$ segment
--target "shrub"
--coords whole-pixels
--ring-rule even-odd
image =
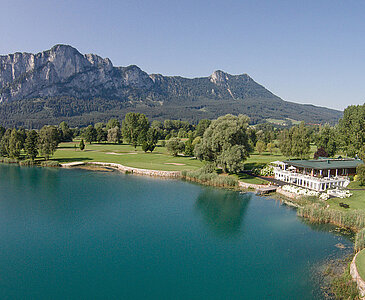
[[[274,174],[274,170],[273,166],[270,166],[269,165],[265,166],[262,170],[261,168],[260,175],[263,176],[272,176]]]

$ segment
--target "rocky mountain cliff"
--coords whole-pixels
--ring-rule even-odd
[[[65,45],[57,45],[49,50],[37,54],[25,53],[18,53],[0,56],[0,116],[5,123],[21,124],[20,118],[26,126],[25,119],[32,120],[32,126],[39,121],[55,122],[62,119],[74,119],[83,124],[96,120],[103,120],[110,116],[122,117],[127,111],[136,110],[146,113],[150,118],[178,118],[192,121],[202,118],[214,118],[225,113],[246,113],[256,122],[269,118],[289,118],[320,123],[337,121],[342,112],[313,106],[285,102],[256,82],[246,74],[238,75],[231,75],[221,71],[216,71],[208,77],[190,79],[176,76],[170,77],[157,74],[148,74],[136,66],[115,67],[109,59],[92,54],[82,54],[75,48]],[[77,108],[71,111],[69,106]],[[89,121],[84,115],[89,114]]]

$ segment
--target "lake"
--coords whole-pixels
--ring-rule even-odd
[[[176,180],[166,180],[122,174],[118,172],[96,172],[78,169],[31,168],[0,164],[0,299],[7,299],[319,299],[323,298],[320,290],[321,278],[318,269],[328,258],[339,258],[351,252],[353,245],[349,238],[338,234],[332,226],[324,225],[309,226],[296,216],[296,211],[271,198],[213,188]],[[343,244],[347,249],[335,247],[339,243]]]

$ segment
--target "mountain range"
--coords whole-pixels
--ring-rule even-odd
[[[207,77],[189,79],[178,76],[164,76],[160,74],[148,74],[135,65],[124,67],[115,67],[109,59],[93,54],[82,54],[76,49],[67,45],[56,45],[49,50],[35,54],[27,53],[17,53],[0,56],[0,124],[10,126],[21,126],[37,128],[45,124],[57,124],[64,120],[73,126],[81,126],[101,121],[105,121],[112,117],[122,118],[128,112],[132,111],[145,113],[151,120],[176,119],[187,120],[194,123],[203,118],[214,118],[227,113],[237,114],[241,113],[250,116],[252,123],[262,122],[268,119],[287,119],[302,120],[308,123],[335,123],[342,116],[342,112],[326,108],[288,102],[283,100],[256,82],[247,74],[233,75],[217,70]]]

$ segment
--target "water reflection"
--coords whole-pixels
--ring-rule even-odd
[[[250,200],[253,194],[247,194],[243,195],[237,192],[209,188],[204,190],[198,197],[195,204],[195,208],[202,216],[204,220],[209,227],[215,234],[226,237],[237,236],[242,232],[241,230],[242,222]]]

